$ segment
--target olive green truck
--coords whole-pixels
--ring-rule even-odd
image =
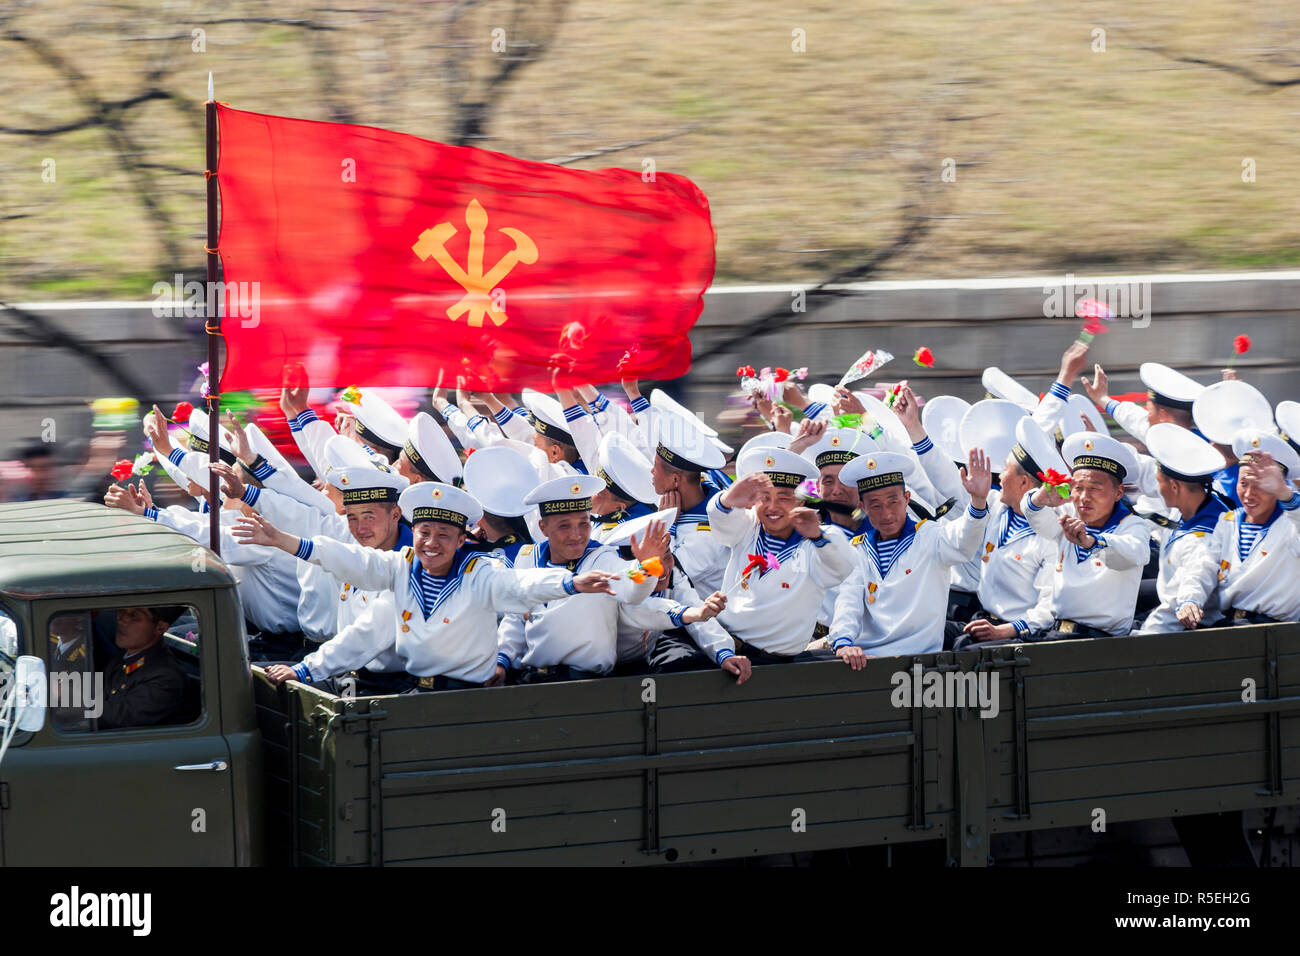
[[[951,865],[986,866],[1006,836],[1231,811],[1292,815],[1300,792],[1300,625],[1276,625],[1108,640],[1085,640],[872,660],[858,673],[834,661],[761,668],[741,687],[719,671],[399,696],[338,698],[292,681],[275,689],[248,660],[236,577],[213,553],[153,522],[92,504],[53,501],[0,506],[0,677],[15,694],[0,771],[0,857],[6,865],[202,865],[588,864],[616,866],[695,862],[933,841]],[[187,709],[167,724],[112,730],[96,725],[95,675],[111,653],[116,608],[183,607],[166,640],[188,681]]]

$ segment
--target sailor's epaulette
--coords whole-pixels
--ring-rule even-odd
[[[865,538],[865,534],[860,534],[851,538],[850,543],[851,546],[856,546],[860,544]]]
[[[923,525],[930,519],[927,518],[923,518],[917,522],[914,529],[919,529]]]
[[[1228,521],[1233,521],[1235,512],[1231,511],[1225,511],[1221,516],[1221,520]]]
[[[403,555],[408,564],[412,563],[414,558],[414,549],[410,546],[405,546],[402,550]]]
[[[701,522],[695,525],[695,531],[711,532],[711,528],[708,522]]]
[[[473,571],[480,558],[476,556],[469,561],[465,566],[464,573],[467,574]]]
[[[619,522],[609,522],[601,525],[601,531],[607,531],[612,530],[618,527]]]
[[[522,556],[531,554],[534,548],[534,544],[527,544],[520,548],[520,551],[517,553]]]

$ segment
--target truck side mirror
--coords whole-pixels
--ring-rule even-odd
[[[41,659],[34,656],[25,655],[17,658],[14,677],[15,711],[15,721],[17,729],[23,731],[36,732],[42,729],[46,720],[47,692],[45,664]]]

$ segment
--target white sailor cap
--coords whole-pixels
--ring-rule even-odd
[[[1281,437],[1299,452],[1300,450],[1300,403],[1293,401],[1283,401],[1276,406],[1275,419]]]
[[[967,451],[961,447],[960,434],[960,423],[972,405],[961,398],[949,395],[934,396],[921,406],[921,423],[930,439],[950,461],[966,463]]]
[[[524,503],[527,496],[537,485],[538,473],[527,455],[500,442],[476,451],[465,460],[463,475],[464,488],[480,502],[485,512],[502,517],[520,517],[532,510],[532,506]]]
[[[443,522],[464,530],[477,523],[482,516],[483,510],[479,502],[470,494],[463,490],[442,482],[428,481],[411,485],[401,492],[399,503],[404,518],[413,526],[420,522],[429,521]]]
[[[1233,453],[1241,460],[1252,454],[1262,452],[1270,455],[1281,465],[1285,475],[1300,477],[1300,457],[1292,447],[1279,436],[1270,431],[1256,428],[1240,431],[1232,442]]]
[[[259,455],[278,471],[293,474],[294,470],[288,461],[257,424],[249,421],[244,428],[245,435],[255,454]]]
[[[1001,469],[1016,442],[1017,437],[1016,428],[1018,422],[1028,414],[1026,409],[1012,401],[1000,399],[986,399],[974,403],[961,421],[959,433],[962,446],[968,454],[971,449],[981,449],[988,458],[991,469],[996,472]]]
[[[1056,427],[1054,436],[1058,444],[1070,435],[1085,431],[1107,434],[1108,430],[1103,417],[1092,402],[1083,395],[1072,393],[1067,399],[1061,418]]]
[[[529,418],[536,432],[542,436],[573,447],[575,443],[569,431],[563,408],[558,400],[551,396],[525,388],[521,396],[522,403],[529,413]]]
[[[406,420],[394,410],[388,402],[372,389],[356,389],[361,394],[356,402],[343,401],[355,419],[358,437],[376,451],[396,457],[407,439],[408,427]]]
[[[351,439],[341,435],[334,435],[325,443],[323,454],[323,462],[325,469],[325,474],[321,476],[327,480],[331,471],[336,468],[369,466],[378,469],[389,470],[389,466],[379,458]]]
[[[598,453],[598,474],[613,495],[623,500],[648,504],[657,503],[658,499],[650,474],[651,463],[632,442],[620,433],[611,431],[602,436]]]
[[[629,544],[632,537],[636,536],[639,540],[648,526],[655,522],[661,522],[670,528],[675,522],[678,510],[675,506],[663,510],[619,523],[613,530],[604,536],[602,543],[612,547],[619,547]]]
[[[715,435],[713,436],[708,436],[711,444],[726,456],[734,450]]]
[[[1214,446],[1188,429],[1170,422],[1163,422],[1150,427],[1145,438],[1145,443],[1151,455],[1156,461],[1160,470],[1173,479],[1194,484],[1209,484],[1214,473],[1226,467],[1226,459]]]
[[[1230,446],[1239,432],[1252,428],[1273,431],[1273,409],[1265,397],[1251,385],[1236,379],[1215,383],[1205,388],[1195,400],[1193,406],[1193,417],[1197,428],[1213,443]]]
[[[867,413],[863,420],[863,428],[881,447],[904,453],[911,449],[912,443],[906,428],[893,410],[872,395],[864,393],[855,393],[864,407]]]
[[[737,458],[737,473],[746,475],[760,471],[767,474],[773,485],[779,488],[796,488],[806,480],[816,480],[819,475],[818,469],[803,457],[784,448],[768,447],[754,447]]]
[[[857,457],[843,467],[838,478],[842,484],[856,486],[859,497],[871,491],[887,488],[896,485],[905,486],[915,467],[911,458],[902,454],[885,451],[880,451]]]
[[[1148,362],[1139,366],[1139,378],[1148,390],[1148,397],[1153,403],[1171,408],[1192,411],[1196,398],[1207,388],[1184,374],[1160,363]]]
[[[593,496],[606,487],[603,480],[594,476],[579,474],[571,474],[548,480],[535,487],[524,499],[525,504],[537,506],[542,517],[571,513],[590,513]]]
[[[753,465],[755,458],[745,458],[747,452],[754,449],[786,448],[793,442],[793,436],[785,432],[773,431],[763,431],[752,437],[743,444],[736,458],[736,479],[744,477],[748,473],[740,468],[742,459]]]
[[[1015,442],[1010,453],[1022,469],[1032,478],[1036,479],[1050,471],[1067,474],[1069,470],[1052,439],[1030,416],[1026,415],[1015,422]],[[995,464],[996,469],[1000,469],[1005,459]]]
[[[650,398],[651,405],[658,410],[674,414],[692,423],[705,434],[711,437],[717,437],[716,430],[678,402],[661,389],[653,389]]]
[[[880,451],[880,446],[868,433],[859,429],[827,427],[816,443],[802,452],[803,457],[819,469],[826,466],[845,465],[853,459],[869,452]]]
[[[992,398],[1010,401],[1031,412],[1037,407],[1039,400],[1030,390],[996,366],[990,366],[983,371],[981,380],[986,391]]]
[[[395,471],[379,469],[368,463],[364,465],[354,465],[332,468],[325,479],[342,492],[342,504],[346,506],[373,503],[397,503],[401,492],[409,486],[408,480]]]
[[[686,471],[702,472],[723,467],[725,460],[723,453],[709,440],[710,436],[698,428],[694,422],[673,413],[660,410],[652,418],[651,441],[656,453],[667,465]]]
[[[402,450],[417,472],[429,480],[452,484],[462,476],[462,465],[459,457],[440,425],[428,413],[419,412],[410,420],[407,435]]]
[[[1083,469],[1101,470],[1117,478],[1121,483],[1127,480],[1137,481],[1138,463],[1135,452],[1127,445],[1109,436],[1090,432],[1080,432],[1066,438],[1061,449],[1061,456],[1070,467],[1071,472]]]
[[[191,436],[188,445],[189,451],[205,455],[210,453],[208,422],[209,417],[206,410],[197,408],[192,411],[187,424],[187,428]],[[237,462],[233,452],[233,437],[224,426],[219,426],[220,444],[219,455],[221,460],[232,466]]]
[[[831,405],[835,398],[835,388],[825,383],[815,383],[809,387],[807,394],[810,402]]]

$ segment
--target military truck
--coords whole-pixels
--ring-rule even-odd
[[[651,864],[704,862],[910,844],[938,847],[938,862],[969,866],[1033,858],[1029,838],[1060,846],[1060,836],[1225,811],[1249,813],[1266,861],[1293,845],[1300,776],[1300,625],[1277,625],[1105,640],[1080,640],[871,660],[857,673],[835,661],[761,668],[741,687],[719,671],[383,697],[337,697],[294,681],[274,688],[249,661],[235,575],[213,553],[153,522],[97,505],[54,501],[0,506],[0,677],[14,694],[9,747],[0,762],[0,859],[6,864],[144,865]],[[165,725],[102,730],[85,701],[69,701],[66,674],[80,675],[88,688],[111,648],[111,622],[119,608],[184,607],[165,639],[190,685],[183,708]]]

